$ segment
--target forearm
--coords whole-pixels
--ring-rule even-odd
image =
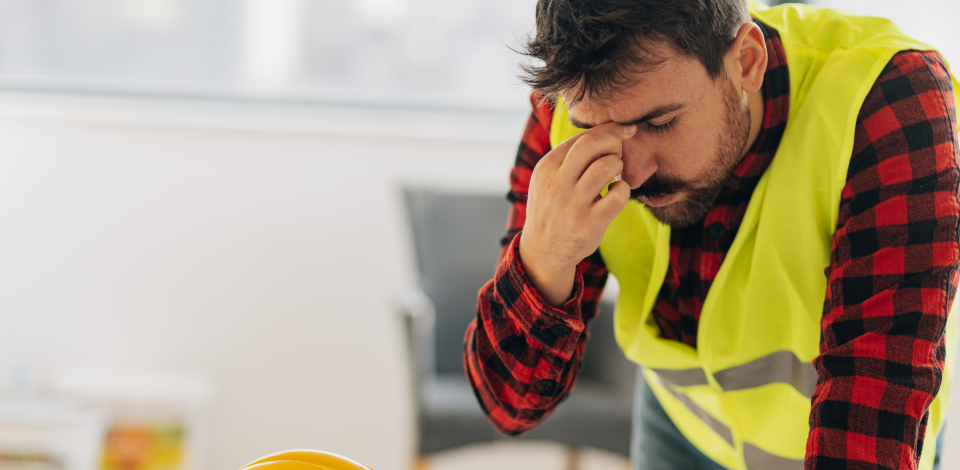
[[[813,397],[810,419],[811,433],[807,444],[807,469],[832,468],[820,464],[834,460],[848,460],[881,465],[885,468],[914,469],[919,461],[921,449],[932,449],[924,446],[929,408],[940,387],[944,362],[945,339],[942,334],[951,295],[941,287],[944,280],[956,288],[956,271],[938,270],[922,280],[921,285],[939,287],[923,288],[924,303],[930,302],[923,312],[898,311],[886,317],[866,322],[871,331],[845,343],[835,335],[830,340],[835,346],[825,346],[821,355],[814,363],[820,375],[820,381]],[[838,325],[844,322],[862,322],[841,313],[830,318],[840,332],[851,327]],[[873,302],[896,304],[894,291],[876,296]]]
[[[840,207],[840,214],[832,250],[822,324],[821,354],[814,363],[820,375],[810,414],[811,433],[807,443],[807,469],[830,468],[844,463],[847,467],[915,469],[923,449],[929,408],[940,387],[944,362],[944,329],[957,286],[960,249],[957,238],[959,209],[956,123],[952,88],[944,66],[934,54],[910,52],[894,57],[865,101],[858,123],[856,145]]]
[[[573,296],[557,308],[547,304],[526,278],[516,253],[518,240],[514,240],[498,267],[495,278],[487,283],[478,294],[478,317],[468,328],[465,336],[464,363],[467,375],[484,411],[495,426],[502,432],[513,435],[523,433],[543,420],[563,401],[573,388],[586,339],[585,324],[594,315],[606,276],[605,268],[598,264],[599,256],[586,259],[577,270]]]
[[[467,329],[464,341],[464,367],[483,410],[498,429],[507,434],[520,434],[543,420],[572,391],[586,340],[585,325],[596,313],[607,276],[607,270],[598,250],[579,263],[567,273],[573,275],[572,286],[565,286],[560,294],[550,294],[547,302],[532,281],[519,254],[522,231],[526,228],[530,186],[534,170],[551,149],[549,131],[554,108],[535,94],[531,96],[532,109],[510,177],[510,191],[507,197],[511,204],[502,250],[494,278],[481,289],[478,296],[477,317]]]

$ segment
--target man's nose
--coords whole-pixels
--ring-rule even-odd
[[[655,157],[656,153],[655,148],[647,142],[645,142],[642,135],[639,133],[623,143],[623,169],[621,175],[621,179],[629,184],[631,189],[635,189],[640,186],[651,176],[657,171],[658,165]]]

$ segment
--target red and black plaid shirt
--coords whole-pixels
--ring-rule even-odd
[[[958,282],[958,215],[960,209],[956,122],[952,84],[943,61],[936,53],[911,51],[897,54],[884,69],[861,107],[855,133],[855,144],[833,239],[823,314],[820,355],[814,362],[821,377],[812,400],[806,469],[861,468],[916,469],[923,443],[929,406],[940,386],[945,351],[944,328]],[[512,435],[523,433],[545,418],[572,390],[586,339],[585,325],[595,314],[608,272],[598,251],[580,263],[572,297],[556,309],[545,302],[526,278],[518,253],[519,236],[525,221],[526,197],[533,167],[550,150],[549,133],[552,109],[533,96],[534,104],[511,175],[510,215],[496,276],[479,291],[478,319],[469,326],[465,338],[465,369],[483,410],[498,429]],[[687,228],[672,230],[670,265],[653,312],[663,337],[696,346],[698,321],[703,302],[738,229],[755,186],[776,153],[789,113],[789,77],[783,49],[776,32],[763,26],[770,57],[764,83],[765,113],[761,133],[703,220]]]

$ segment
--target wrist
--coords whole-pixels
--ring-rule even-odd
[[[518,248],[519,262],[528,280],[544,300],[552,306],[557,307],[565,303],[570,297],[573,291],[576,274],[576,263],[566,263],[559,259],[552,253],[548,251],[538,250],[528,244],[521,237]]]

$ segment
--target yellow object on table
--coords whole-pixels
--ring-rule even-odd
[[[257,460],[245,466],[240,470],[373,470],[368,467],[355,461],[339,455],[322,451],[306,450],[294,450],[275,453]]]

